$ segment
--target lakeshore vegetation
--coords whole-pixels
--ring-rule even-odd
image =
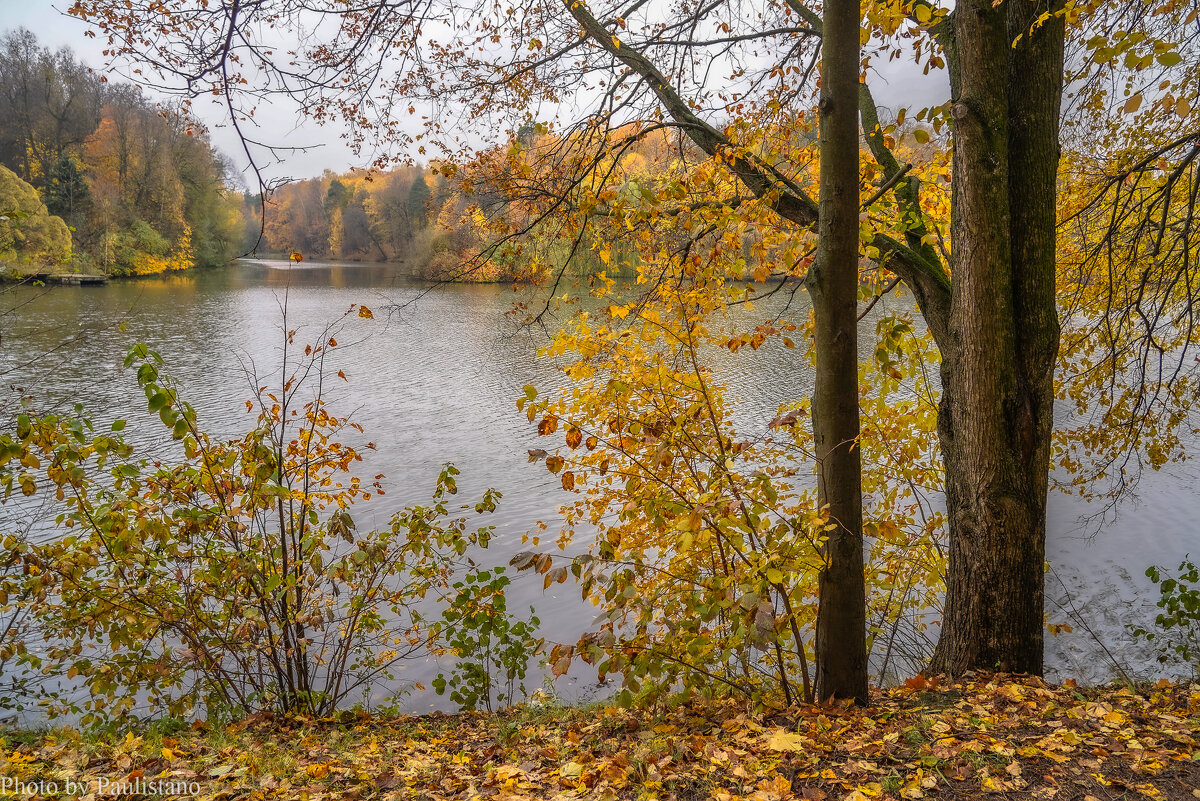
[[[281,321],[279,371],[253,389],[251,430],[225,441],[210,435],[154,348],[137,344],[125,361],[176,453],[152,459],[86,413],[40,410],[35,392],[13,400],[0,441],[0,477],[11,509],[46,498],[57,510],[55,538],[14,530],[5,541],[5,697],[18,704],[36,687],[46,708],[96,726],[128,724],[142,704],[179,721],[198,716],[234,740],[215,752],[200,733],[101,746],[104,769],[170,775],[190,753],[214,795],[235,790],[236,778],[271,776],[275,795],[317,780],[322,790],[435,797],[566,793],[599,797],[914,798],[998,792],[1037,798],[1111,792],[1183,799],[1195,784],[1200,582],[1193,560],[1150,568],[1161,615],[1125,633],[1160,658],[1172,681],[1093,690],[1043,685],[1045,636],[1087,619],[1049,620],[1044,601],[1047,496],[1061,490],[1103,505],[1122,501],[1142,472],[1187,459],[1197,438],[1200,149],[1200,27],[1189,3],[1016,0],[725,3],[507,2],[395,2],[210,4],[188,0],[76,0],[70,11],[178,99],[174,112],[153,113],[135,89],[101,87],[66,54],[45,54],[21,33],[5,41],[96,91],[96,124],[83,134],[30,134],[7,180],[29,233],[7,245],[61,258],[68,198],[86,198],[73,237],[106,271],[119,242],[133,242],[124,271],[230,247],[264,214],[262,247],[303,257],[413,259],[434,279],[516,281],[538,289],[518,315],[550,332],[541,354],[561,370],[557,384],[525,387],[514,404],[546,446],[527,453],[560,481],[565,500],[552,534],[533,530],[509,565],[484,566],[498,492],[455,507],[456,469],[445,466],[427,504],[409,506],[369,532],[355,524],[354,503],[386,490],[386,476],[356,476],[369,436],[328,404],[343,325],[376,317],[357,303],[317,332]],[[185,110],[196,96],[223,97],[232,120],[248,120],[263,96],[291,94],[315,120],[343,119],[352,142],[386,154],[367,170],[237,194]],[[433,686],[465,709],[500,709],[523,699],[533,658],[557,676],[582,665],[620,686],[590,724],[568,717],[546,738],[534,711],[506,735],[497,720],[374,724],[353,696],[431,652],[458,660]],[[760,430],[738,427],[713,354],[800,348],[816,379]],[[535,616],[508,607],[505,588],[533,573],[544,585],[573,582],[601,614],[575,640],[546,643]],[[359,726],[348,753],[265,767],[244,745],[265,719],[283,726]],[[890,110],[873,85],[873,68],[898,57],[950,74],[950,100],[936,108]],[[164,137],[201,179],[142,164],[136,181],[122,171],[123,130]],[[365,788],[381,738],[406,767]],[[58,740],[15,750],[10,763],[52,765]],[[810,305],[766,313],[763,295],[804,292]],[[680,732],[677,749],[655,749],[655,735]],[[394,725],[418,727],[401,746]],[[879,307],[894,292],[911,302]]]

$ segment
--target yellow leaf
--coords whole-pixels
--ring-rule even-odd
[[[770,750],[785,752],[804,751],[804,739],[799,734],[781,728],[774,731],[768,741],[767,746]]]

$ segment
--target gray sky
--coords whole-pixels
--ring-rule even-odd
[[[370,159],[357,158],[339,138],[340,130],[333,126],[322,127],[302,118],[295,108],[276,103],[272,106],[260,103],[255,117],[260,127],[256,134],[276,145],[298,146],[319,145],[305,152],[290,154],[282,164],[264,165],[267,177],[305,178],[319,175],[325,168],[341,173]],[[0,0],[0,29],[27,28],[35,33],[43,46],[54,48],[68,46],[92,69],[105,70],[102,39],[85,37],[88,26],[63,12],[70,0]],[[870,80],[877,102],[893,111],[903,106],[915,109],[944,102],[950,92],[945,72],[926,76],[911,61],[898,61],[880,64]],[[239,169],[247,163],[238,138],[225,121],[224,107],[216,103],[208,106],[198,100],[194,110],[208,127],[213,144],[232,158]],[[121,80],[119,74],[109,73],[112,80]]]

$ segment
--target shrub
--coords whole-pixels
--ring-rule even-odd
[[[527,695],[524,680],[530,659],[540,650],[544,641],[535,634],[540,623],[531,606],[529,619],[513,619],[506,610],[505,588],[511,583],[502,566],[484,570],[473,570],[452,586],[457,592],[445,612],[439,628],[450,650],[458,659],[449,680],[441,673],[432,684],[439,695],[449,692],[450,698],[464,710],[473,711],[483,705],[489,712],[494,710],[493,702],[500,707],[511,705]]]
[[[1155,617],[1156,632],[1139,627],[1133,629],[1134,636],[1152,645],[1161,664],[1182,664],[1188,666],[1195,675],[1200,676],[1200,569],[1188,556],[1184,558],[1173,577],[1164,567],[1152,566],[1145,573],[1159,589],[1160,596],[1156,604],[1161,611]]]
[[[185,225],[179,238],[174,245],[143,220],[135,220],[128,230],[106,234],[103,239],[104,264],[108,273],[126,275],[147,275],[186,269],[194,266],[195,261],[190,228]]]
[[[456,491],[456,469],[448,464],[437,479],[431,504],[403,509],[383,529],[359,532],[350,513],[354,503],[382,491],[377,479],[366,483],[351,473],[361,454],[343,440],[356,438],[362,429],[328,411],[320,391],[324,353],[337,343],[328,330],[272,391],[262,387],[247,407],[258,411],[254,427],[242,437],[220,442],[204,432],[173,381],[161,373],[162,359],[143,345],[132,349],[125,364],[134,367],[148,407],[178,444],[178,459],[141,460],[121,437],[122,421],[100,434],[86,418],[22,417],[16,431],[0,436],[0,481],[27,496],[49,486],[64,504],[58,523],[68,534],[22,554],[25,566],[44,592],[35,612],[52,644],[45,670],[81,680],[91,695],[85,702],[58,697],[51,711],[77,711],[87,725],[131,713],[138,701],[173,715],[241,716],[260,710],[325,715],[380,679],[389,678],[404,659],[426,654],[434,632],[419,608],[427,596],[444,597],[470,546],[487,546],[491,527],[469,528],[466,517],[453,516],[447,501]],[[499,494],[488,490],[474,513],[493,512]]]
[[[161,257],[166,255],[170,248],[168,241],[143,220],[136,220],[131,224],[129,233],[137,249],[151,256]]]
[[[34,606],[46,598],[46,591],[42,583],[25,574],[23,556],[28,546],[26,536],[22,533],[5,535],[0,556],[0,712],[9,712],[21,709],[22,701],[44,691],[40,659],[35,649],[31,650],[28,645],[35,631]]]
[[[71,254],[71,237],[69,229],[61,218],[51,215],[35,189],[6,167],[0,165],[0,261],[22,266],[48,266],[61,264],[69,259]]]

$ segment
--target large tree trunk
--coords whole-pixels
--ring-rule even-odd
[[[818,469],[819,503],[827,509],[832,527],[823,550],[825,564],[820,576],[816,656],[819,699],[850,698],[866,704],[868,689],[865,624],[860,453],[857,442],[860,429],[859,414],[857,325],[859,174],[858,84],[859,80],[859,23],[861,18],[858,0],[826,0],[824,7],[820,117],[820,170],[818,251],[807,280],[815,315],[816,370],[812,420]]]
[[[932,669],[957,675],[971,668],[1040,674],[1043,668],[1045,513],[1053,412],[1053,372],[1060,334],[1054,295],[1056,171],[1059,158],[1058,121],[1062,87],[1064,26],[1056,16],[1033,30],[1030,25],[1048,6],[1029,0],[967,0],[956,7],[951,57],[954,139],[949,340],[943,348],[943,395],[939,412],[939,433],[944,457],[950,537],[945,615]]]

